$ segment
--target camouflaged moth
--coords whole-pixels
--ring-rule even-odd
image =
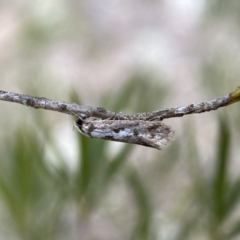
[[[88,137],[128,143],[131,143],[145,146],[155,148],[161,150],[165,146],[173,139],[174,135],[172,128],[158,121],[129,120],[112,120],[108,119],[104,120],[94,120],[90,118],[84,120],[78,117],[74,124],[78,131]]]

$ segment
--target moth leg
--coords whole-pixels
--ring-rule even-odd
[[[115,112],[113,116],[109,118],[109,120],[113,120],[117,113]]]
[[[115,117],[117,113],[113,113],[115,114],[109,118],[103,119],[102,118],[103,122],[105,120],[114,120],[114,116]]]
[[[79,119],[83,121],[87,118],[84,119],[84,118],[69,110],[69,112]]]
[[[154,116],[156,117],[150,117],[145,120],[149,121],[162,121],[163,120],[162,117],[158,116]]]

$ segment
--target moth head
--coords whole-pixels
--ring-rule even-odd
[[[84,122],[84,120],[78,117],[78,119],[73,121],[73,127],[77,129],[79,132],[83,133],[82,128],[82,126]]]
[[[81,118],[79,118],[75,121],[74,122],[74,127],[80,132],[86,136],[91,137],[91,132],[93,128],[93,124],[89,121],[85,120]]]

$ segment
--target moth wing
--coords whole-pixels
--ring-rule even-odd
[[[171,142],[174,138],[174,132],[171,127],[162,123],[160,124],[157,125],[159,126],[154,125],[155,129],[150,131],[148,131],[143,134],[140,135],[142,136],[138,136],[139,138],[139,142],[138,144],[154,148],[161,150]],[[152,126],[149,127],[152,128]]]
[[[159,150],[163,149],[162,148],[160,145],[150,139],[143,137],[139,137],[139,143],[136,143],[144,146],[146,146],[158,149]]]

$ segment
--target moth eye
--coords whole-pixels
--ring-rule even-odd
[[[84,122],[80,119],[79,118],[76,122],[77,126],[81,126],[83,123]]]

